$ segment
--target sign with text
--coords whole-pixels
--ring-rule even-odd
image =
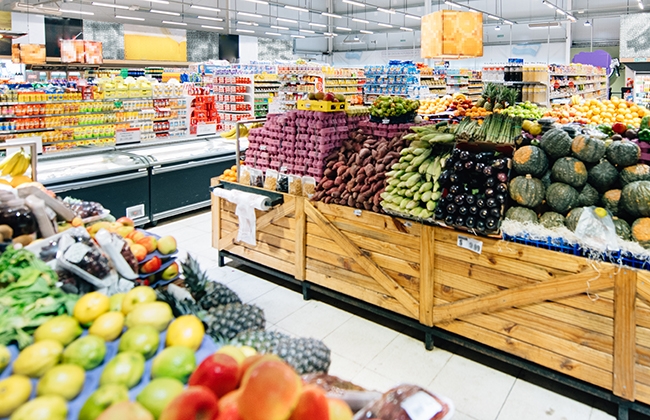
[[[198,123],[197,126],[196,135],[203,135],[216,134],[217,127],[217,123]]]
[[[119,145],[127,144],[140,143],[141,139],[141,132],[139,128],[130,128],[128,129],[116,130],[116,144]]]

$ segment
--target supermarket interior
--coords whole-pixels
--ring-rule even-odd
[[[0,0],[0,420],[650,420],[650,23],[647,0],[289,0]]]

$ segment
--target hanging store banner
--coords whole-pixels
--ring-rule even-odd
[[[483,53],[483,28],[482,13],[442,10],[422,17],[421,44],[422,58],[439,58],[458,59],[474,57],[481,57]]]
[[[187,61],[187,38],[186,31],[182,29],[159,28],[147,26],[133,25],[124,25],[124,39],[125,59],[130,60],[141,60],[172,61],[183,62]]]

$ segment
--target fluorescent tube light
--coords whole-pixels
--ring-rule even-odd
[[[335,14],[324,12],[322,12],[321,15],[334,18],[340,19],[343,17]]]
[[[170,21],[163,20],[162,23],[176,25],[183,26],[187,26],[187,23],[182,22],[178,22]]]
[[[91,5],[96,6],[102,7],[113,8],[128,10],[130,8],[127,6],[121,5],[108,3],[98,2],[92,2]]]
[[[63,9],[59,9],[59,12],[64,13],[73,13],[85,15],[94,15],[94,13],[92,12],[83,11],[67,10]]]
[[[162,11],[164,10],[151,9],[150,12],[153,13],[169,15],[174,16],[180,16],[180,14],[176,12]]]
[[[640,1],[639,0],[638,5],[639,9],[642,9],[643,11],[644,7],[644,6],[642,2]]]
[[[421,19],[421,17],[413,15],[407,14],[405,14],[405,18],[407,18],[420,21]]]
[[[267,1],[261,0],[244,0],[253,3],[265,5],[268,5],[269,3]]]
[[[529,23],[528,25],[529,29],[545,29],[551,27],[559,27],[561,23],[555,22],[551,22],[549,23]]]
[[[271,25],[270,27],[274,29],[283,30],[288,30],[291,28],[282,26]]]
[[[324,35],[332,37],[338,36],[337,34],[328,32],[325,32]]]
[[[514,25],[514,22],[509,20],[503,19],[503,23],[510,25]]]
[[[390,14],[394,14],[396,13],[395,10],[391,9],[387,9],[379,7],[376,9],[381,12]]]
[[[358,32],[365,34],[374,34],[374,32],[366,30],[361,30]]]
[[[327,26],[327,25],[316,23],[314,23],[310,22],[309,24],[310,26],[326,28]]]
[[[198,9],[203,10],[216,12],[220,12],[221,10],[217,8],[208,7],[196,5],[191,5],[190,8],[193,9]]]
[[[283,35],[279,33],[269,32],[265,32],[266,35],[277,36],[281,36]]]
[[[446,0],[445,3],[446,4],[450,6],[460,8],[464,8],[464,6],[453,2],[451,1]]]
[[[237,24],[242,24],[248,26],[259,26],[259,24],[254,22],[242,21],[237,21]]]
[[[485,15],[490,19],[496,20],[500,20],[500,18],[496,16],[489,14]]]
[[[275,19],[278,21],[290,23],[299,23],[296,20],[283,18],[278,17],[278,18]]]
[[[412,28],[404,27],[400,27],[401,30],[406,31],[413,32],[413,29]]]
[[[299,7],[289,5],[285,5],[284,7],[285,9],[296,10],[296,11],[308,13],[309,11],[309,9],[307,9]]]
[[[126,16],[116,15],[115,17],[119,19],[133,20],[136,21],[142,21],[146,20],[144,18],[134,17]]]
[[[219,30],[223,30],[224,28],[222,27],[206,25],[201,25],[202,28],[212,29]]]
[[[236,29],[237,32],[246,33],[255,33],[255,31],[253,30],[240,29]]]
[[[169,4],[169,1],[165,0],[143,0],[151,3],[164,4]]]
[[[220,22],[224,20],[221,18],[210,17],[204,16],[197,16],[198,19],[209,20],[214,21],[218,21]]]
[[[238,12],[238,15],[246,16],[248,17],[263,18],[263,16],[259,14],[243,12]]]
[[[305,37],[306,36],[298,35],[291,35],[292,38],[297,38],[304,39]]]
[[[381,23],[377,23],[378,26],[386,27],[388,28],[392,28],[393,26],[389,24]]]
[[[315,31],[311,30],[303,29],[298,30],[303,33],[315,34]]]
[[[362,19],[355,18],[351,19],[352,21],[361,23],[368,24],[369,22],[369,21]]]
[[[336,29],[343,31],[352,31],[352,29],[345,27],[338,27],[337,25]]]
[[[342,0],[343,2],[344,3],[360,7],[365,7],[366,5],[362,3],[356,1],[350,0]]]

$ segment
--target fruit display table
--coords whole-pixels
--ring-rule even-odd
[[[432,331],[445,331],[482,344],[580,381],[594,389],[605,390],[613,402],[635,401],[650,404],[650,273],[604,263],[595,263],[584,258],[489,238],[477,237],[453,230],[421,224],[376,213],[310,201],[302,197],[284,195],[284,203],[267,212],[257,213],[257,247],[236,242],[238,223],[234,205],[222,199],[212,198],[213,246],[220,251],[220,257],[229,256],[273,269],[284,277],[309,285],[316,285],[403,316]]]

